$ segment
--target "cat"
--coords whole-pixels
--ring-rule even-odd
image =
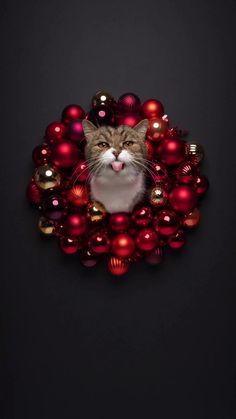
[[[142,199],[145,192],[145,176],[147,151],[145,143],[145,138],[148,125],[148,120],[144,119],[133,128],[123,125],[117,127],[105,126],[97,127],[91,122],[87,120],[82,121],[86,142],[85,151],[85,155],[90,172],[90,189],[91,199],[101,202],[109,213],[122,212],[131,212],[136,204]]]

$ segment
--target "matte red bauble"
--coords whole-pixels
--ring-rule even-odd
[[[43,144],[35,147],[32,153],[32,157],[34,162],[36,166],[40,166],[47,163],[50,156],[50,150],[47,144]]]
[[[147,227],[152,221],[153,216],[152,215],[152,211],[150,207],[146,206],[142,206],[133,210],[132,219],[135,224],[139,227]]]
[[[84,139],[84,132],[82,122],[81,120],[75,120],[70,123],[69,124],[66,136],[68,139],[73,141],[77,143],[81,143]]]
[[[207,191],[209,187],[209,182],[206,176],[199,174],[196,179],[195,185],[195,189],[198,196],[199,197],[200,197],[204,196]]]
[[[80,262],[86,267],[93,267],[97,264],[98,260],[97,256],[96,256],[88,249],[83,251],[82,251],[80,255]]]
[[[178,229],[179,227],[179,218],[176,213],[170,210],[163,210],[158,213],[158,215],[154,218],[154,222],[153,224],[155,229],[160,235],[167,236],[173,235]]]
[[[65,233],[69,236],[79,236],[85,233],[87,226],[87,221],[85,216],[80,214],[68,214],[63,222],[63,227],[65,231]]]
[[[117,125],[125,125],[129,126],[133,128],[136,125],[141,121],[141,117],[137,114],[136,114],[128,113],[130,114],[125,114],[117,117]]]
[[[156,232],[153,229],[149,228],[144,228],[137,234],[136,243],[138,248],[144,251],[150,251],[154,249],[157,246],[158,242],[158,236]]]
[[[102,231],[100,232],[96,232],[90,237],[89,244],[89,249],[93,252],[97,254],[101,254],[106,253],[109,251],[110,247],[110,241],[108,237],[107,238],[107,234]]]
[[[67,206],[66,200],[60,195],[58,194],[52,194],[45,198],[45,199],[43,203],[43,212],[46,217],[52,220],[58,220],[62,218],[62,217],[65,213]]]
[[[174,138],[166,138],[160,143],[157,149],[157,157],[161,159],[162,162],[168,165],[176,165],[180,163],[184,160],[185,156],[185,143],[183,140]]]
[[[121,276],[127,273],[128,269],[129,269],[129,265],[128,261],[119,257],[114,256],[110,256],[112,257],[109,257],[107,267],[108,265],[108,269],[110,272],[111,273],[116,276]]]
[[[66,125],[75,120],[81,119],[81,120],[85,118],[85,112],[81,106],[75,104],[71,104],[64,108],[63,112],[62,113],[62,118],[61,118],[63,123],[66,124]]]
[[[119,212],[121,213],[115,213],[110,216],[109,221],[109,225],[112,231],[115,232],[124,232],[128,229],[130,222],[130,220],[128,214],[124,212]]]
[[[113,239],[112,244],[112,252],[117,256],[126,258],[127,257],[131,256],[135,249],[135,245],[134,241],[131,236],[130,236],[127,234],[119,234]]]
[[[40,205],[42,201],[42,193],[35,183],[34,181],[31,181],[28,186],[26,192],[27,198],[32,205]]]
[[[189,186],[185,185],[181,185],[176,187],[170,192],[169,197],[169,201],[172,208],[176,211],[181,213],[185,213],[189,212],[196,206],[197,202],[197,196],[195,190]]]
[[[80,247],[79,244],[78,240],[75,238],[61,237],[59,243],[61,250],[66,254],[73,254],[77,253]]]
[[[185,243],[185,235],[183,231],[181,230],[180,230],[173,235],[168,238],[168,245],[173,249],[178,249],[183,247]]]
[[[139,98],[136,94],[132,93],[124,93],[118,100],[118,108],[119,112],[125,113],[130,112],[134,112],[134,113],[139,111],[141,103]]]
[[[152,265],[156,265],[162,262],[163,256],[163,249],[161,247],[157,247],[157,248],[150,252],[146,253],[146,257],[145,258],[146,262]]]
[[[88,192],[87,188],[82,185],[78,184],[69,189],[67,193],[67,199],[69,203],[76,207],[82,207],[88,204],[89,198]]]
[[[158,142],[162,139],[163,139],[167,131],[168,127],[168,122],[164,119],[160,117],[156,117],[149,120],[149,123],[147,131],[147,138],[150,140],[154,142]]]
[[[161,102],[155,99],[150,99],[146,101],[145,101],[142,106],[142,113],[144,118],[150,119],[154,117],[162,117],[164,114],[164,108]]]
[[[58,167],[62,169],[67,169],[71,167],[75,166],[78,161],[79,157],[79,152],[78,148],[73,142],[67,141],[66,140],[59,143],[54,144],[52,148],[51,161]]]
[[[83,183],[87,181],[89,175],[89,171],[88,166],[85,160],[79,160],[75,167],[73,171],[73,181],[76,182],[81,182]]]
[[[47,127],[45,133],[46,140],[50,143],[52,143],[60,141],[64,138],[66,132],[66,128],[64,124],[60,122],[51,122]]]

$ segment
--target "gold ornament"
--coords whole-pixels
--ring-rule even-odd
[[[52,165],[48,164],[46,165],[40,166],[36,169],[35,174],[35,182],[38,187],[44,190],[57,187],[60,185],[61,181],[61,175]]]
[[[51,236],[54,232],[55,226],[54,227],[54,222],[51,220],[50,220],[43,216],[40,216],[38,222],[38,227],[41,233],[42,233],[47,236]]]
[[[182,222],[184,227],[186,227],[190,229],[194,228],[199,224],[200,218],[200,212],[198,208],[196,208],[188,214],[184,216],[183,220]]]
[[[109,106],[113,104],[114,104],[115,101],[113,96],[109,93],[105,91],[101,90],[96,92],[92,99],[92,106],[94,107],[100,105],[105,105]]]
[[[104,206],[99,202],[97,201],[93,201],[95,202],[89,203],[87,209],[87,213],[88,219],[92,222],[98,222],[103,220],[106,216],[106,210]]]
[[[160,185],[161,186],[156,186],[152,188],[149,194],[149,200],[151,204],[152,205],[156,207],[160,207],[166,204],[168,198],[168,194],[166,190]]]
[[[189,158],[193,165],[197,166],[198,165],[201,163],[204,157],[204,150],[201,144],[193,142],[188,142],[187,144],[186,142],[186,147],[185,151],[188,158],[189,156]]]

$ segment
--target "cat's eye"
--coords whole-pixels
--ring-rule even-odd
[[[104,141],[100,142],[97,144],[100,148],[108,148],[109,146],[110,145],[106,142]]]
[[[123,142],[123,146],[128,147],[132,146],[134,143],[135,142],[130,140],[128,141],[129,140]]]

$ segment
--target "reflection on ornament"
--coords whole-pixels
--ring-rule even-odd
[[[43,216],[40,216],[38,220],[38,227],[41,233],[42,233],[47,236],[49,236],[53,235],[55,228],[54,222]]]
[[[109,106],[113,107],[115,105],[115,101],[113,96],[109,93],[105,91],[101,90],[97,92],[96,92],[92,99],[92,107],[95,108],[98,106],[103,105]]]
[[[165,205],[166,205],[168,198],[168,194],[166,190],[160,185],[158,186],[153,187],[149,193],[149,198],[150,204],[154,206],[155,207],[162,207]]]
[[[106,210],[104,206],[99,202],[98,201],[94,201],[94,202],[89,203],[87,209],[87,216],[90,222],[91,221],[93,223],[99,222],[104,220],[106,216]]]
[[[152,141],[154,142],[158,142],[162,139],[163,139],[168,128],[168,121],[165,120],[165,119],[158,117],[156,117],[149,120],[149,123],[147,131],[147,138]]]

